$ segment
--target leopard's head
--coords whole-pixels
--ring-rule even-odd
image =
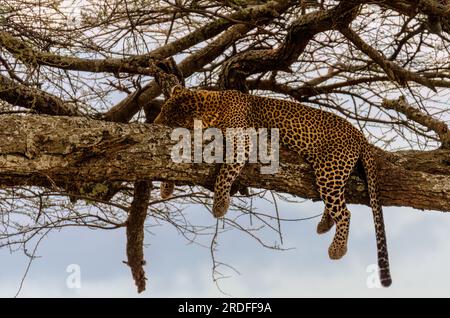
[[[154,123],[168,126],[173,128],[180,127],[191,129],[193,129],[194,119],[196,115],[196,99],[193,92],[181,86],[177,85],[172,90],[170,98],[166,100],[164,104],[162,105],[160,113],[154,121]]]

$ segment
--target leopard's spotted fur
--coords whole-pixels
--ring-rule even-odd
[[[381,206],[378,198],[377,181],[377,172],[371,146],[367,142],[362,133],[344,119],[331,113],[316,109],[294,102],[244,94],[238,91],[211,91],[201,90],[193,91],[176,86],[171,97],[163,106],[161,112],[155,122],[174,127],[193,128],[193,119],[202,119],[203,128],[214,127],[224,130],[228,128],[278,128],[280,135],[280,145],[296,151],[310,163],[315,173],[319,193],[325,204],[325,210],[322,218],[317,227],[317,233],[326,233],[336,223],[336,232],[329,250],[330,259],[338,259],[346,254],[349,229],[350,215],[345,202],[344,191],[351,172],[360,159],[366,172],[369,195],[372,208],[376,232],[379,267],[382,286],[389,286],[391,281],[385,232]],[[231,187],[245,164],[241,163],[222,164],[215,182],[213,212],[216,217],[221,217],[228,211]],[[162,185],[162,195],[167,198],[173,189],[173,185],[167,183]]]

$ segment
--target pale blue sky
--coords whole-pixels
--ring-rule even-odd
[[[243,234],[235,230],[220,236],[218,258],[239,270],[240,275],[229,272],[231,277],[222,281],[221,288],[234,297],[327,297],[340,296],[369,297],[414,296],[431,297],[450,296],[450,253],[450,219],[447,214],[438,212],[423,212],[408,208],[384,208],[393,280],[393,285],[388,289],[369,289],[366,284],[367,276],[366,267],[376,262],[375,240],[371,212],[367,206],[351,205],[352,219],[348,254],[340,261],[328,260],[327,249],[332,237],[331,233],[320,236],[315,233],[317,219],[283,224],[285,247],[296,247],[288,251],[276,251],[265,249]],[[58,233],[54,232],[41,244],[38,253],[41,257],[33,263],[20,296],[41,297],[97,297],[101,296],[122,297],[225,297],[217,289],[211,278],[211,261],[209,249],[194,245],[188,245],[172,227],[162,226],[151,229],[154,235],[147,234],[145,254],[147,262],[146,271],[149,279],[147,290],[141,295],[137,294],[128,267],[121,263],[125,258],[125,236],[123,230],[109,231],[78,229],[66,229]],[[3,248],[0,252],[2,263],[0,296],[9,297],[14,295],[27,264],[27,259],[19,253],[10,255]],[[305,217],[322,212],[322,203],[307,202],[295,204],[282,204],[280,211],[282,215]],[[81,289],[66,288],[66,269],[69,264],[79,264],[81,268]],[[215,221],[205,210],[192,208],[186,213],[206,223]],[[269,243],[277,239],[276,234],[267,234],[263,236]]]

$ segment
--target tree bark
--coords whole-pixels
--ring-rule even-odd
[[[170,158],[171,148],[176,142],[170,139],[171,129],[159,125],[139,124],[123,124],[106,122],[77,117],[2,115],[0,119],[0,187],[9,187],[19,185],[53,186],[75,181],[85,182],[124,181],[132,182],[146,180],[171,180],[180,185],[199,185],[212,190],[217,166],[213,164],[175,163]],[[407,206],[420,209],[450,211],[450,151],[445,149],[429,151],[413,151],[387,152],[379,150],[377,156],[379,171],[381,202],[386,206]],[[260,174],[259,164],[248,164],[238,181],[242,184],[251,187],[268,189],[287,193],[314,200],[319,200],[312,171],[309,165],[295,153],[282,149],[280,156],[280,168],[277,174]],[[362,173],[357,168],[350,180],[346,196],[348,203],[368,204],[367,191]]]

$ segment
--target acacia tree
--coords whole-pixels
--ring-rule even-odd
[[[223,226],[206,227],[191,223],[183,213],[183,206],[198,204],[210,211],[211,193],[217,166],[209,164],[175,164],[170,158],[171,147],[170,128],[152,124],[171,85],[181,81],[189,88],[228,89],[293,100],[339,114],[358,126],[372,143],[379,146],[378,155],[381,198],[384,206],[407,206],[420,209],[450,211],[450,112],[448,108],[450,80],[450,7],[445,0],[272,1],[134,0],[0,0],[0,207],[1,218],[0,247],[26,251],[28,245],[37,242],[51,230],[74,226],[108,229],[126,227],[128,264],[139,291],[145,290],[143,243],[144,230],[148,223],[165,222],[174,226],[190,241],[200,234],[211,235],[213,253],[218,230],[233,227],[251,236],[267,247],[278,248],[262,241],[256,230],[263,226],[278,232],[282,216],[261,214],[249,203],[252,199],[291,200],[282,193],[308,199],[319,200],[311,169],[305,161],[287,150],[282,150],[280,171],[272,175],[259,174],[258,165],[248,165],[237,181],[236,197],[249,197],[244,200],[234,200],[231,214],[223,220]],[[351,178],[346,197],[349,203],[369,204],[363,176],[356,170]],[[158,197],[159,183],[153,181],[173,181],[177,185],[173,198],[163,200]],[[242,214],[248,214],[255,222],[242,222]],[[214,274],[220,264],[214,260]]]

